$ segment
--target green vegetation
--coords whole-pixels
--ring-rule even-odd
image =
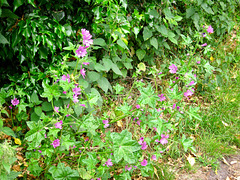
[[[182,163],[181,167],[190,171],[196,169],[199,165],[217,168],[217,162],[220,157],[238,152],[240,144],[239,93],[240,72],[239,63],[240,35],[238,31],[240,22],[239,13],[240,5],[238,1],[184,0],[178,2],[165,0],[160,1],[92,0],[79,1],[69,0],[56,3],[44,0],[35,1],[16,0],[12,1],[0,0],[0,43],[3,48],[0,49],[1,67],[0,111],[1,149],[0,175],[2,179],[28,178],[47,179],[135,179],[145,177],[156,179],[174,179],[174,164]]]

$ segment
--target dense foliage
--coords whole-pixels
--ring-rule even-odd
[[[226,1],[201,0],[195,1],[186,0],[176,1],[114,0],[69,0],[57,2],[45,0],[32,1],[16,0],[12,1],[0,0],[0,16],[1,20],[0,37],[1,78],[0,105],[0,129],[6,134],[15,138],[15,143],[23,146],[28,163],[27,170],[35,177],[44,176],[49,179],[76,179],[80,177],[84,179],[98,178],[107,179],[113,176],[119,179],[130,179],[137,172],[146,177],[153,176],[155,161],[175,143],[181,147],[183,152],[191,151],[196,152],[192,144],[193,140],[182,133],[182,129],[197,120],[202,121],[199,112],[199,107],[186,103],[193,94],[203,93],[207,90],[214,90],[216,86],[221,85],[223,76],[228,77],[227,67],[239,59],[234,59],[231,53],[224,59],[213,61],[213,57],[219,42],[223,39],[225,34],[231,32],[234,26],[235,11],[239,11],[239,4],[238,0]],[[3,158],[1,166],[1,177],[5,178],[8,174],[19,175],[10,171],[9,167],[13,160],[8,165]],[[121,78],[126,83],[129,77],[132,81],[132,86],[126,91],[122,85],[113,81]],[[114,103],[115,99],[121,99],[121,106]],[[4,122],[5,117],[11,117],[11,123]],[[137,91],[139,96],[131,97],[133,91]],[[121,127],[121,131],[112,128],[116,125]],[[174,137],[175,133],[180,134],[180,140]],[[117,168],[122,170],[112,174]],[[172,145],[165,146],[170,140]],[[148,147],[152,151],[145,151]],[[149,82],[147,78],[153,81]]]

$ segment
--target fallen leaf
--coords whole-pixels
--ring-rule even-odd
[[[189,153],[189,156],[187,158],[188,161],[191,166],[193,166],[195,163],[195,158],[191,155]]]
[[[118,120],[120,121],[117,121],[117,126],[122,127],[123,127],[123,123],[122,120]]]
[[[230,126],[228,124],[223,121],[222,122],[224,126]]]
[[[232,164],[236,164],[238,162],[236,161],[232,161],[230,162],[231,166]]]
[[[154,166],[154,172],[156,175],[159,180],[159,178],[158,173],[156,168]]]
[[[226,180],[230,180],[231,179],[227,176]]]
[[[226,165],[231,166],[229,164],[223,156],[222,159],[223,157],[223,161]]]
[[[11,168],[16,171],[21,171],[21,169],[19,165],[15,165]]]

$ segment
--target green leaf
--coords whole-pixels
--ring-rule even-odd
[[[74,170],[67,166],[65,168],[65,164],[63,163],[58,163],[57,167],[53,166],[52,165],[49,169],[49,171],[52,175],[55,180],[75,180],[79,179],[79,175],[77,170]]]
[[[190,8],[186,9],[186,18],[188,18],[192,16],[195,12],[195,9],[192,5]]]
[[[46,84],[48,83],[42,82],[42,85],[44,89],[44,91],[41,96],[42,97],[46,97],[48,100],[48,102],[52,101],[54,97],[55,98],[58,99],[60,97],[61,93],[59,91],[59,85],[55,84],[51,85]]]
[[[140,102],[138,103],[144,104],[148,104],[150,107],[155,108],[156,104],[156,102],[159,98],[158,97],[155,93],[151,85],[149,85],[145,88],[143,88],[139,89],[139,90],[141,94],[138,100]]]
[[[145,72],[146,71],[146,67],[144,63],[139,63],[137,67],[140,68],[138,69]]]
[[[156,38],[154,37],[153,36],[150,40],[150,44],[156,48],[157,50],[158,48],[158,42]]]
[[[13,5],[14,5],[13,12],[15,12],[17,8],[21,6],[24,2],[23,0],[14,0]]]
[[[123,48],[128,50],[128,48],[126,44],[120,39],[118,41],[117,39],[117,44]]]
[[[102,71],[106,71],[106,68],[102,65],[98,63],[97,62],[94,66],[94,69],[99,72]]]
[[[87,169],[88,171],[93,169],[97,167],[94,166],[99,162],[97,159],[96,154],[88,152],[88,154],[87,152],[88,158],[87,159],[83,159],[82,162],[87,165]]]
[[[111,60],[107,58],[103,58],[102,60],[105,68],[107,72],[111,69],[112,65],[113,64]]]
[[[106,44],[105,40],[101,38],[96,38],[98,39],[94,39],[93,43],[94,45],[105,46]]]
[[[80,127],[82,129],[84,129],[89,133],[94,136],[96,134],[96,130],[99,126],[99,125],[95,118],[91,115],[86,115],[88,116],[85,116],[81,119],[83,119],[83,122]]]
[[[18,16],[11,11],[12,10],[7,9],[3,8],[5,9],[2,9],[2,13],[1,17],[5,17],[14,19],[18,19],[20,17]]]
[[[132,140],[132,134],[126,130],[123,130],[120,134],[115,132],[111,133],[111,137],[113,141],[114,154],[115,160],[117,163],[122,159],[131,164],[136,162],[136,157],[134,156],[134,152],[138,151],[141,147],[136,140]]]
[[[200,109],[198,107],[194,108],[191,106],[190,106],[189,110],[185,112],[189,115],[190,120],[192,120],[194,118],[200,120],[202,120],[201,116],[199,115],[197,111]]]
[[[202,3],[201,6],[208,14],[210,14],[214,15],[214,13],[211,8],[211,7],[208,6],[207,3]]]
[[[141,49],[138,49],[136,52],[136,54],[139,60],[141,61],[144,57],[146,55],[146,51]]]
[[[148,40],[151,36],[152,38],[152,31],[147,28],[149,27],[144,27],[143,34],[144,41]]]
[[[98,83],[98,84],[102,90],[103,90],[106,94],[108,90],[111,90],[112,92],[112,88],[111,85],[108,80],[104,77],[99,77],[101,78],[97,81]]]
[[[16,137],[13,130],[11,128],[7,127],[3,127],[1,130],[1,131],[10,136]]]
[[[37,106],[34,108],[34,112],[39,116],[41,116],[42,110],[43,109],[39,106]]]
[[[135,27],[134,27],[133,31],[135,35],[136,39],[137,37],[138,33],[139,35],[140,29],[141,28]]]
[[[70,134],[69,134],[65,136],[63,134],[62,136],[62,140],[61,138],[62,142],[61,146],[65,147],[65,148],[68,152],[71,145],[72,148],[74,144],[75,145],[76,142],[74,140],[70,139]]]
[[[36,147],[40,145],[41,141],[45,139],[45,138],[44,134],[45,136],[46,130],[42,127],[44,127],[41,121],[36,122],[32,121],[28,121],[27,124],[30,129],[31,130],[27,132],[25,136],[25,140],[27,140],[31,142],[32,147]]]
[[[159,26],[155,26],[158,32],[159,32],[163,35],[161,36],[168,37],[168,32],[167,28],[163,25],[162,24],[159,28]]]
[[[112,64],[112,69],[114,72],[115,73],[122,76],[122,73],[116,64]]]
[[[174,18],[174,16],[170,10],[169,8],[165,8],[163,11],[166,17],[166,19],[170,19]]]
[[[100,74],[94,71],[88,71],[87,74],[89,78],[92,82],[96,81],[100,78]]]
[[[53,109],[51,103],[47,102],[43,102],[42,105],[42,110],[45,111],[52,111]]]
[[[9,44],[8,40],[0,33],[0,44]]]
[[[77,171],[79,172],[81,178],[84,179],[91,179],[92,177],[89,172],[86,171],[85,168],[81,168]]]
[[[65,12],[63,11],[59,11],[57,12],[52,12],[53,18],[57,20],[58,22],[62,20],[65,16]]]
[[[183,134],[181,141],[185,152],[187,152],[188,148],[192,147],[192,144],[193,140],[191,139],[186,139],[186,136]]]
[[[39,101],[38,95],[34,92],[33,92],[30,98],[30,101],[33,103],[38,103]]]

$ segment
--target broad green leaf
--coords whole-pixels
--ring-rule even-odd
[[[166,17],[166,19],[170,19],[174,18],[174,16],[170,10],[169,8],[165,8],[163,11]]]
[[[157,26],[156,27],[157,31],[161,33],[163,35],[161,36],[168,37],[168,32],[167,28],[163,25],[159,26],[161,27]]]
[[[135,163],[136,161],[136,157],[134,156],[134,152],[138,151],[141,147],[136,140],[132,140],[132,134],[126,130],[124,130],[120,133],[114,133],[116,132],[111,133],[111,137],[113,141],[114,154],[115,160],[117,163],[122,159],[129,163]]]
[[[61,145],[63,148],[64,146],[66,150],[69,151],[70,145],[72,148],[74,144],[75,145],[76,142],[74,141],[76,140],[70,139],[70,134],[67,135],[65,136],[66,135],[62,135],[61,141],[62,141]]]
[[[15,12],[17,8],[23,4],[25,2],[22,0],[14,0],[13,5],[14,5],[13,12]]]
[[[42,110],[43,109],[39,106],[37,106],[34,108],[34,112],[39,116],[41,116]]]
[[[140,29],[139,27],[134,27],[133,30],[134,33],[136,38],[137,38],[138,33],[139,35]]]
[[[51,103],[47,102],[43,102],[42,105],[42,110],[45,111],[52,111],[53,109]]]
[[[3,8],[5,9],[2,9],[2,13],[1,17],[5,17],[14,19],[18,19],[20,17],[18,16],[11,11],[12,10],[7,9]]]
[[[94,45],[105,46],[106,44],[105,40],[101,38],[96,38],[98,39],[94,39],[93,43]]]
[[[84,179],[91,179],[92,177],[89,172],[86,171],[85,168],[79,168],[78,172],[79,172],[81,178]]]
[[[11,136],[16,137],[13,130],[11,128],[7,127],[4,127],[1,129],[0,130],[9,136]]]
[[[97,167],[94,166],[99,162],[97,159],[96,154],[88,152],[87,155],[88,153],[88,158],[87,158],[81,161],[83,162],[83,163],[87,165],[87,170],[91,170]]]
[[[146,51],[141,49],[138,49],[136,52],[136,54],[139,60],[141,61],[144,57],[146,55]]]
[[[149,14],[154,17],[157,18],[159,17],[159,12],[158,14],[157,10],[153,9],[151,10],[150,10]]]
[[[158,48],[158,42],[156,38],[154,37],[153,36],[150,40],[150,44],[156,48],[157,50]]]
[[[151,36],[152,38],[152,32],[148,27],[144,27],[143,34],[144,41],[148,40]]]
[[[211,7],[208,6],[207,3],[202,3],[201,6],[208,14],[210,14],[214,15],[214,13],[211,8]]]
[[[55,180],[75,180],[79,179],[79,175],[77,170],[74,170],[67,166],[65,168],[65,164],[63,163],[58,163],[57,167],[53,166],[52,165],[49,169],[49,171],[52,175]]]
[[[186,18],[188,18],[192,16],[195,12],[195,9],[192,5],[190,8],[186,9]]]
[[[94,66],[95,70],[99,72],[102,71],[106,71],[106,68],[102,65],[98,63],[97,62]]]
[[[53,11],[52,15],[54,19],[58,20],[56,21],[61,21],[65,16],[65,12],[63,11]]]
[[[92,82],[96,81],[100,78],[100,74],[94,71],[88,71],[87,74],[89,78]]]
[[[126,44],[120,39],[118,41],[117,39],[117,44],[123,48],[128,50],[128,48]]]
[[[41,141],[45,139],[45,138],[44,134],[45,136],[46,130],[42,127],[44,127],[41,121],[36,122],[30,121],[28,121],[27,124],[30,129],[31,130],[27,132],[25,136],[25,140],[27,140],[31,142],[32,147],[36,147],[40,145]]]
[[[112,68],[112,66],[113,62],[109,59],[107,58],[103,58],[102,60],[105,68],[107,72]]]
[[[59,85],[55,84],[51,85],[46,84],[48,83],[42,82],[42,85],[44,89],[44,91],[41,96],[42,97],[46,97],[48,100],[48,102],[52,101],[54,97],[55,98],[58,99],[60,97],[61,93],[59,91]]]
[[[112,69],[114,72],[115,73],[122,76],[122,73],[116,64],[112,64]]]
[[[80,127],[80,129],[84,129],[89,133],[94,136],[96,134],[96,130],[99,126],[99,125],[96,119],[91,115],[88,115],[83,117],[82,116],[83,122]]]
[[[194,118],[200,120],[202,120],[201,116],[199,115],[197,111],[200,109],[198,107],[194,108],[191,106],[190,106],[189,110],[185,112],[189,115],[190,120],[192,120]]]
[[[111,85],[108,80],[104,77],[99,77],[101,78],[97,81],[98,83],[98,84],[102,90],[103,90],[106,94],[108,90],[111,90],[112,92],[112,88]]]
[[[0,44],[9,44],[8,40],[0,33]]]
[[[150,107],[155,108],[156,104],[156,102],[159,98],[158,97],[155,93],[151,85],[149,85],[145,88],[143,88],[139,89],[139,90],[141,94],[138,100],[140,102],[138,103],[144,104],[148,104]]]
[[[123,91],[125,88],[119,84],[116,85],[112,87],[115,89],[116,93],[116,94],[120,94],[122,90]]]

